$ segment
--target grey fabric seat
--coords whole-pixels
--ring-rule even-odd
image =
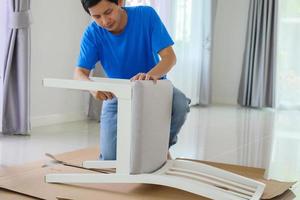
[[[132,104],[132,132],[131,163],[131,167],[130,174],[150,173],[158,169],[166,162],[167,158],[169,143],[169,139],[171,119],[172,99],[173,87],[170,81],[165,80],[160,82],[160,84],[155,84],[151,81],[138,81],[134,82],[132,87],[133,91]]]

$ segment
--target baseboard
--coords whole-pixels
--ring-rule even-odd
[[[32,117],[31,122],[31,126],[33,127],[37,127],[51,125],[64,123],[77,121],[86,120],[87,118],[87,114],[85,113],[66,113],[62,114],[56,114],[48,115],[44,116]]]

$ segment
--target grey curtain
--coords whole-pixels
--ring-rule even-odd
[[[8,40],[6,44],[6,54],[4,59],[3,74],[3,101],[2,128],[2,132],[6,134],[26,134],[30,129],[30,101],[29,97],[30,93],[30,51],[30,25],[31,21],[30,8],[30,0],[8,0],[8,25],[7,30],[8,36]]]
[[[275,76],[276,61],[277,27],[278,0],[251,0],[250,3],[248,23],[248,27],[244,57],[243,66],[239,90],[238,103],[242,106],[262,108],[263,107],[275,107]]]

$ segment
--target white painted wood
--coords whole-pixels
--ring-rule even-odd
[[[96,161],[84,161],[82,165],[83,165],[84,168],[93,169],[101,169],[116,168],[117,164],[117,162],[115,161],[100,161],[94,160]]]
[[[196,173],[196,171],[180,168],[171,168],[171,173],[172,171],[192,174],[196,175],[194,176],[196,177],[200,177],[209,178],[210,180],[214,180],[222,182],[231,186],[231,185],[234,186],[241,188],[245,188],[243,189],[250,191],[255,191],[255,188],[247,185],[236,182],[222,178],[206,173],[205,173],[198,171]]]
[[[116,174],[101,174],[97,173],[85,174],[47,174],[46,181],[50,183],[141,183],[162,185],[177,188],[183,190],[212,199],[233,200],[242,200],[246,199],[259,200],[265,188],[264,184],[214,167],[197,162],[182,160],[168,160],[162,168],[151,174],[146,174],[130,175],[130,164],[131,154],[131,121],[132,103],[132,86],[130,82],[126,80],[116,80],[101,78],[97,78],[92,80],[94,82],[69,80],[49,79],[44,79],[44,85],[50,87],[85,90],[95,90],[110,91],[114,93],[118,99],[118,117],[117,161],[113,162],[99,161],[88,161],[83,164],[89,168],[100,168],[104,166],[104,168],[116,166]]]
[[[256,188],[257,186],[257,182],[245,177],[220,169],[207,165],[202,163],[184,160],[180,160],[180,162],[174,162],[174,167],[179,168],[196,171],[203,172],[212,175],[216,177],[219,177],[223,179],[229,180],[234,182],[243,184],[248,186],[249,187]]]
[[[225,184],[221,182],[215,181],[211,179],[199,176],[196,176],[192,174],[188,173],[174,171],[171,171],[167,172],[167,175],[171,175],[188,178],[192,179],[205,183],[209,185],[215,186],[221,188],[225,188],[237,194],[239,193],[242,194],[248,195],[248,197],[249,197],[254,194],[252,193],[254,192],[250,192],[246,190],[226,184]]]
[[[220,189],[207,186],[207,188],[204,184],[198,183],[192,180],[188,181],[185,181],[184,178],[178,177],[171,177],[163,176],[159,177],[156,175],[147,174],[137,175],[122,175],[118,174],[114,175],[110,174],[52,174],[46,176],[46,181],[53,183],[114,183],[140,183],[160,185],[181,189],[192,193],[207,197],[212,199],[233,200],[244,200],[244,198],[238,197],[226,192],[221,191]]]
[[[109,91],[116,95],[119,98],[131,99],[131,85],[132,83],[128,80],[113,79],[101,78],[95,79],[97,78],[93,78],[94,81],[80,81],[76,80],[60,79],[52,79],[48,78],[50,79],[44,79],[43,81],[43,85],[47,87],[51,87],[67,89],[83,90],[88,91]]]
[[[207,182],[200,179],[195,179],[192,174],[182,176],[180,173],[175,173],[173,174],[169,173],[174,166],[179,164],[182,166],[191,164],[178,160],[170,160],[165,164],[163,168],[154,173],[150,174],[129,175],[121,174],[101,174],[97,173],[91,174],[50,174],[46,176],[46,181],[54,183],[140,183],[153,184],[171,187],[176,188],[209,198],[214,199],[221,199],[240,200],[245,199],[258,200],[262,194],[264,189],[264,184],[255,181],[251,184],[256,184],[255,190],[251,191],[243,190],[238,190],[241,188],[234,188],[232,189],[227,187],[223,188],[222,182],[216,182],[213,184]],[[221,170],[222,172],[222,174],[228,175],[232,179],[238,179],[244,186],[244,182],[247,178]],[[206,174],[207,173],[204,167],[202,173]],[[182,168],[189,168],[189,166],[185,166],[187,167]],[[215,168],[215,170],[220,170],[220,169]]]
[[[131,99],[118,99],[118,114],[117,119],[118,123],[117,130],[117,163],[116,172],[129,175],[130,171],[131,151],[131,142],[132,140],[131,135],[132,125],[131,116],[132,110]]]

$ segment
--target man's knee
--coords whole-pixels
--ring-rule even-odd
[[[175,88],[174,87],[173,93],[173,97],[172,114],[171,125],[170,136],[169,147],[177,143],[177,135],[178,134],[186,119],[187,114],[190,110],[189,106],[190,102],[190,98],[189,100],[182,92]]]
[[[190,99],[189,99],[179,90],[175,88],[174,87],[173,96],[172,114],[173,117],[184,120],[185,119],[187,114],[190,110],[189,106],[190,102]]]

